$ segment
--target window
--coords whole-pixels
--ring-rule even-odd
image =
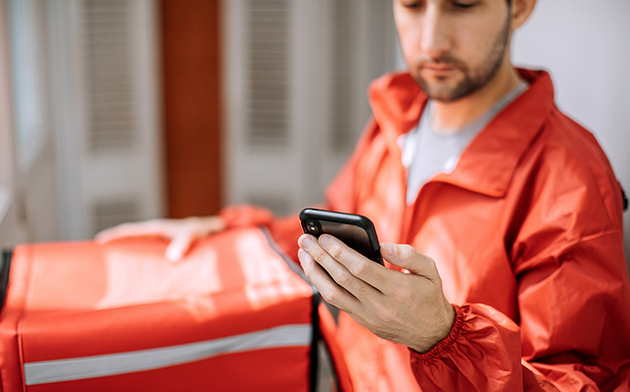
[[[50,1],[46,0],[0,0],[0,17],[9,23],[0,24],[0,247],[22,242],[88,238],[105,225],[159,216],[161,211],[159,149],[158,81],[155,50],[157,46],[155,1],[115,0]]]
[[[225,72],[227,171],[227,203],[250,203],[262,205],[281,215],[297,211],[304,206],[321,202],[324,187],[348,157],[370,113],[365,91],[370,81],[393,67],[395,39],[391,6],[381,0],[292,1],[285,0],[231,0],[225,2],[224,67]]]
[[[10,33],[10,49],[15,137],[16,151],[20,169],[27,171],[41,150],[44,140],[43,100],[45,96],[42,71],[43,59],[43,50],[38,46],[43,42],[41,29],[45,26],[42,22],[43,16],[43,2],[36,0],[11,0],[8,5]]]
[[[0,222],[1,224],[10,206],[13,186],[13,149],[11,117],[10,92],[10,85],[8,61],[8,48],[5,46],[7,30],[0,28]],[[0,2],[0,18],[4,20],[5,14],[4,3]]]

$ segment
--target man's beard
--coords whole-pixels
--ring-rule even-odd
[[[501,66],[507,47],[509,41],[510,23],[509,13],[504,27],[497,36],[488,53],[485,57],[484,62],[472,68],[462,61],[448,53],[443,54],[438,58],[427,58],[423,60],[417,73],[412,75],[417,84],[418,84],[429,98],[439,101],[446,102],[451,102],[467,96],[477,91],[486,85],[494,78]],[[437,82],[429,83],[421,76],[421,71],[427,63],[438,64],[448,64],[462,71],[464,75],[464,79],[451,87],[439,80]]]

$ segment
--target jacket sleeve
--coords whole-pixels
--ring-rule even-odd
[[[615,192],[616,184],[602,197],[597,195],[601,187],[582,187],[573,194],[562,194],[563,197],[576,197],[571,203],[549,207],[550,201],[559,199],[558,193],[546,194],[547,189],[538,194],[523,223],[512,249],[513,269],[517,283],[518,320],[514,321],[495,309],[483,304],[464,304],[456,308],[456,320],[449,336],[427,353],[411,352],[411,364],[416,378],[423,390],[538,391],[630,391],[630,289],[622,242],[622,231],[619,225],[621,210],[607,202]],[[542,210],[553,211],[554,215],[545,214]],[[612,216],[606,211],[616,211]]]
[[[416,378],[423,390],[538,391],[593,391],[604,390],[627,391],[630,384],[630,343],[628,338],[630,301],[627,274],[623,266],[605,262],[599,257],[622,260],[619,232],[604,233],[569,244],[563,249],[551,249],[545,260],[538,260],[538,266],[522,273],[518,299],[521,315],[520,326],[497,310],[483,304],[468,304],[456,307],[456,319],[450,334],[428,353],[411,352],[411,364]]]

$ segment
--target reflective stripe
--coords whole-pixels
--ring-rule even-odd
[[[283,326],[255,332],[223,338],[162,348],[88,357],[41,362],[25,363],[24,368],[26,385],[33,385],[114,375],[154,369],[186,363],[204,359],[223,354],[267,348],[272,348],[292,346],[310,346],[312,337],[312,327],[309,323]]]

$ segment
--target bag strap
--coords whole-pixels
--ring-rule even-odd
[[[11,263],[13,252],[12,250],[3,250],[1,255],[0,262],[0,311],[2,310],[6,297],[9,281],[9,276]]]
[[[621,183],[619,183],[619,184],[621,191],[622,198],[623,204],[623,211],[625,212],[627,211],[629,206],[629,202],[626,194],[622,186],[621,187]]]

